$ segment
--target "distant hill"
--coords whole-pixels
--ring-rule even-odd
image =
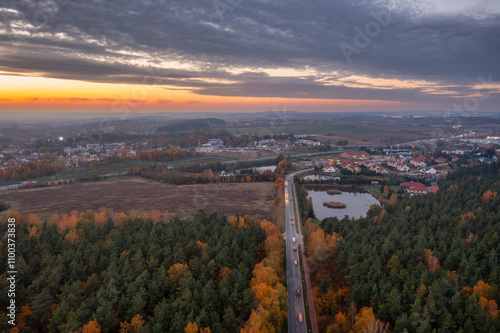
[[[157,132],[161,133],[170,132],[168,133],[175,132],[189,131],[200,130],[209,130],[215,128],[222,128],[226,127],[226,123],[224,120],[216,118],[207,118],[205,119],[200,119],[182,120],[174,121],[166,125],[162,126],[157,129]]]

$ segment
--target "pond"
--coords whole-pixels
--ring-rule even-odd
[[[380,204],[378,200],[375,197],[368,193],[362,193],[342,192],[342,194],[330,195],[325,191],[318,191],[308,190],[308,197],[312,197],[313,209],[318,220],[322,220],[328,217],[335,217],[342,219],[346,214],[350,217],[359,218],[365,216],[371,204]],[[346,204],[346,208],[340,209],[334,209],[323,206],[323,203],[330,201],[341,202]]]

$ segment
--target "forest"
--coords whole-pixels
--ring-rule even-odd
[[[416,332],[500,332],[500,321],[497,304],[500,300],[500,267],[499,263],[500,203],[500,163],[493,163],[458,169],[439,183],[440,189],[437,193],[403,198],[382,207],[375,205],[371,207],[365,218],[355,219],[326,218],[318,226],[308,219],[303,230],[307,240],[306,249],[314,287],[315,305],[321,331],[329,332]]]
[[[17,278],[16,297],[17,325],[13,328],[7,324],[6,308],[8,283],[6,279],[5,265],[1,265],[0,294],[0,332],[23,332],[254,332],[258,331],[281,332],[287,315],[287,296],[284,284],[284,241],[276,226],[265,220],[258,220],[249,216],[225,216],[215,213],[207,216],[201,209],[192,219],[184,220],[177,218],[165,222],[157,211],[133,216],[101,209],[97,212],[87,211],[83,213],[74,212],[68,215],[54,215],[47,221],[42,221],[34,214],[23,215],[12,211],[7,217],[16,219]],[[6,239],[7,223],[1,223],[0,261],[7,262]]]

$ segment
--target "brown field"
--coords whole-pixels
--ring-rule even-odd
[[[229,215],[238,213],[272,220],[275,194],[273,183],[243,183],[184,185],[180,186],[160,183],[140,178],[121,179],[54,187],[4,191],[0,192],[0,200],[10,204],[10,209],[2,214],[15,210],[25,213],[35,213],[44,220],[54,213],[65,214],[75,211],[96,210],[103,207],[125,212],[136,210],[141,213],[157,210],[170,216],[178,215],[184,217],[193,216],[199,208],[208,213],[216,211]]]
[[[275,157],[276,155],[273,151],[267,150],[262,150],[258,152],[247,152],[249,151],[234,153],[236,152],[225,152],[217,153],[217,156],[224,156],[229,157],[236,158],[241,161],[254,160],[252,159],[271,157]]]

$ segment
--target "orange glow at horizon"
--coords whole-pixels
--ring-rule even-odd
[[[182,88],[154,85],[111,83],[100,83],[75,80],[50,78],[35,76],[8,75],[0,72],[0,112],[18,110],[68,112],[76,111],[99,112],[116,111],[125,107],[131,112],[156,112],[167,111],[183,112],[204,111],[233,112],[237,111],[246,112],[253,112],[279,109],[280,111],[291,110],[338,110],[343,109],[347,111],[367,109],[377,110],[387,108],[411,108],[417,104],[392,101],[340,99],[311,99],[297,98],[263,97],[217,96],[199,95],[195,93],[196,89]]]

